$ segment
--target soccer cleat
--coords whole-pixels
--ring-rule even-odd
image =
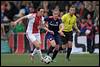
[[[51,62],[57,62],[53,60],[52,60]]]
[[[30,58],[32,62],[34,60],[34,56],[31,55],[33,54],[30,54]]]
[[[44,62],[44,58],[41,58],[41,62]]]
[[[71,59],[67,58],[65,58],[69,61],[71,61]]]

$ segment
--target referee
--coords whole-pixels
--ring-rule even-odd
[[[75,13],[75,7],[73,6],[72,5],[69,9],[69,13],[64,14],[61,18],[64,25],[64,29],[63,32],[64,36],[60,36],[62,37],[63,46],[64,45],[66,49],[67,46],[67,53],[66,58],[69,62],[71,60],[69,59],[72,49],[73,35],[73,28],[75,28],[75,29],[79,35],[80,31],[77,26],[76,21],[76,16],[74,15]]]

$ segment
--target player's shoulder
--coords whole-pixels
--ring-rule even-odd
[[[73,16],[76,20],[76,16],[74,15]]]
[[[61,17],[63,18],[68,17],[68,15],[70,14],[66,13]]]
[[[68,13],[66,13],[62,16],[68,16]]]
[[[32,13],[32,16],[35,17],[36,17],[36,13]]]
[[[36,17],[36,13],[31,13],[25,16],[28,17],[34,17],[35,18]]]
[[[54,17],[52,16],[47,17],[51,19]]]

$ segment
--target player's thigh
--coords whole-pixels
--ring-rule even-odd
[[[36,48],[40,48],[40,44],[38,40],[36,40],[32,42],[35,46]]]
[[[66,45],[68,41],[68,38],[66,34],[64,32],[65,36],[61,36],[61,40],[63,45]]]
[[[68,46],[66,47],[72,47],[72,41],[68,41]]]
[[[59,34],[54,37],[57,47],[58,49],[61,45],[62,46],[63,43],[62,43],[60,35]]]
[[[46,41],[49,40],[51,46],[56,46],[56,43],[53,35],[48,33],[47,33],[46,37]]]
[[[29,41],[30,42],[36,47],[40,47],[40,43],[37,39],[34,34],[27,34],[27,37]]]
[[[50,40],[51,47],[52,46],[54,46],[55,48],[56,44],[56,43],[54,39]]]
[[[67,36],[68,36],[68,47],[72,47],[73,37],[73,33],[71,32],[69,32]]]
[[[41,44],[41,38],[40,33],[38,33],[34,34],[34,35],[39,44]]]

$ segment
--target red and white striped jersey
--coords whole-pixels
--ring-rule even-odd
[[[26,33],[31,34],[35,33],[39,33],[40,31],[38,28],[41,23],[45,24],[44,23],[44,17],[40,17],[36,15],[38,14],[34,13],[34,14],[25,15],[27,16],[25,17],[29,19],[28,26],[26,32]]]

